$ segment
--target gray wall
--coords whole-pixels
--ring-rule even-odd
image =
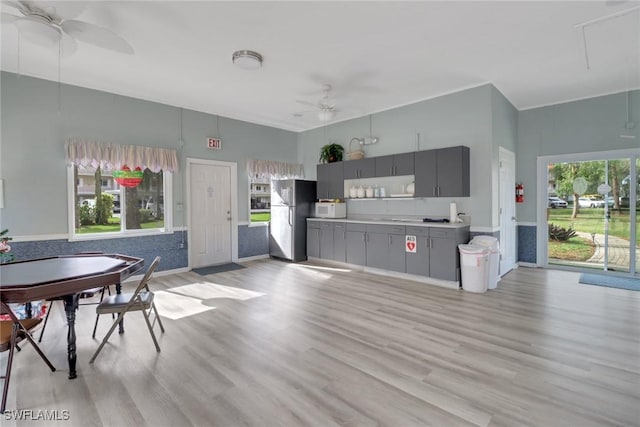
[[[537,178],[536,164],[538,156],[605,151],[640,147],[640,91],[636,90],[630,94],[632,120],[637,124],[634,129],[625,129],[627,118],[627,107],[626,92],[523,111],[518,113],[517,164],[517,180],[525,184],[525,202],[517,205],[517,216],[519,221],[536,222],[536,208]],[[635,136],[635,139],[620,138],[622,134]]]
[[[248,181],[245,162],[249,158],[297,162],[297,135],[292,132],[220,117],[217,130],[217,116],[187,110],[183,111],[183,133],[184,147],[180,148],[178,144],[180,129],[180,110],[176,107],[63,84],[58,99],[58,83],[1,72],[1,114],[0,177],[4,179],[5,208],[0,210],[0,224],[10,229],[12,235],[29,236],[68,234],[68,220],[67,173],[64,146],[67,137],[82,137],[116,143],[180,149],[179,154],[181,169],[174,177],[174,226],[183,225],[183,214],[175,209],[175,204],[185,200],[184,189],[185,157],[238,162],[238,221],[248,221]],[[206,137],[218,136],[223,139],[223,150],[210,151],[205,146]]]
[[[492,96],[494,89],[491,84],[447,95],[372,115],[372,134],[379,138],[379,143],[363,146],[367,157],[460,145],[470,146],[471,180],[471,198],[432,198],[409,201],[370,201],[365,204],[350,201],[348,209],[352,213],[368,213],[391,214],[448,216],[450,201],[458,202],[458,211],[472,214],[472,226],[489,227],[493,226],[491,206],[487,201],[492,200],[492,167],[494,154],[492,148]],[[299,146],[298,158],[305,168],[308,178],[315,179],[320,148],[330,141],[339,142],[347,151],[351,138],[369,136],[369,116],[351,120],[300,133],[298,138]],[[420,132],[420,143],[418,148],[417,138]]]
[[[499,215],[500,174],[499,165],[499,149],[502,147],[512,152],[516,153],[518,118],[518,111],[495,87],[491,86],[492,137],[492,163],[491,167],[492,179],[492,197],[491,201],[492,211],[492,225],[498,228],[500,224]]]

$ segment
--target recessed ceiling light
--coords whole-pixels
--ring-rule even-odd
[[[232,58],[232,62],[236,65],[244,69],[256,69],[261,67],[263,59],[262,55],[256,52],[248,50],[240,50],[233,53]]]

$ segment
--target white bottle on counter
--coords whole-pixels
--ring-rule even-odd
[[[373,198],[374,194],[374,191],[372,187],[370,186],[366,188],[366,197],[369,198]]]
[[[380,187],[379,191],[380,193],[380,197],[382,198],[386,197],[386,191],[384,187]]]
[[[374,196],[375,198],[379,198],[380,196],[380,188],[377,187],[377,184],[374,188]]]
[[[365,196],[365,190],[361,185],[357,190],[357,197],[360,198],[364,198]]]

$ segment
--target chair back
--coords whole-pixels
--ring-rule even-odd
[[[148,283],[154,271],[161,259],[161,256],[156,256],[138,285],[132,296],[132,300],[135,300],[138,296],[140,292],[144,289],[149,292]]]

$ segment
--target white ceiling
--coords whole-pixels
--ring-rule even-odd
[[[75,18],[103,26],[126,38],[135,50],[134,56],[112,52],[80,42],[77,52],[62,58],[60,66],[62,82],[300,132],[323,125],[313,111],[296,118],[293,113],[308,109],[295,100],[317,102],[322,96],[323,83],[333,85],[332,95],[339,110],[333,122],[373,113],[486,83],[494,84],[518,110],[640,88],[640,8],[626,15],[584,27],[591,69],[587,69],[582,34],[574,25],[640,6],[640,1],[606,1],[553,2],[525,1],[419,2],[212,2],[151,2],[147,1],[52,3],[60,15],[67,17],[84,8]],[[2,24],[2,70],[58,81],[58,49],[40,47],[22,38],[18,55],[18,29],[12,24]],[[264,56],[263,68],[250,71],[233,67],[231,54],[238,49],[255,50]],[[3,3],[3,12],[15,13],[14,9]]]

